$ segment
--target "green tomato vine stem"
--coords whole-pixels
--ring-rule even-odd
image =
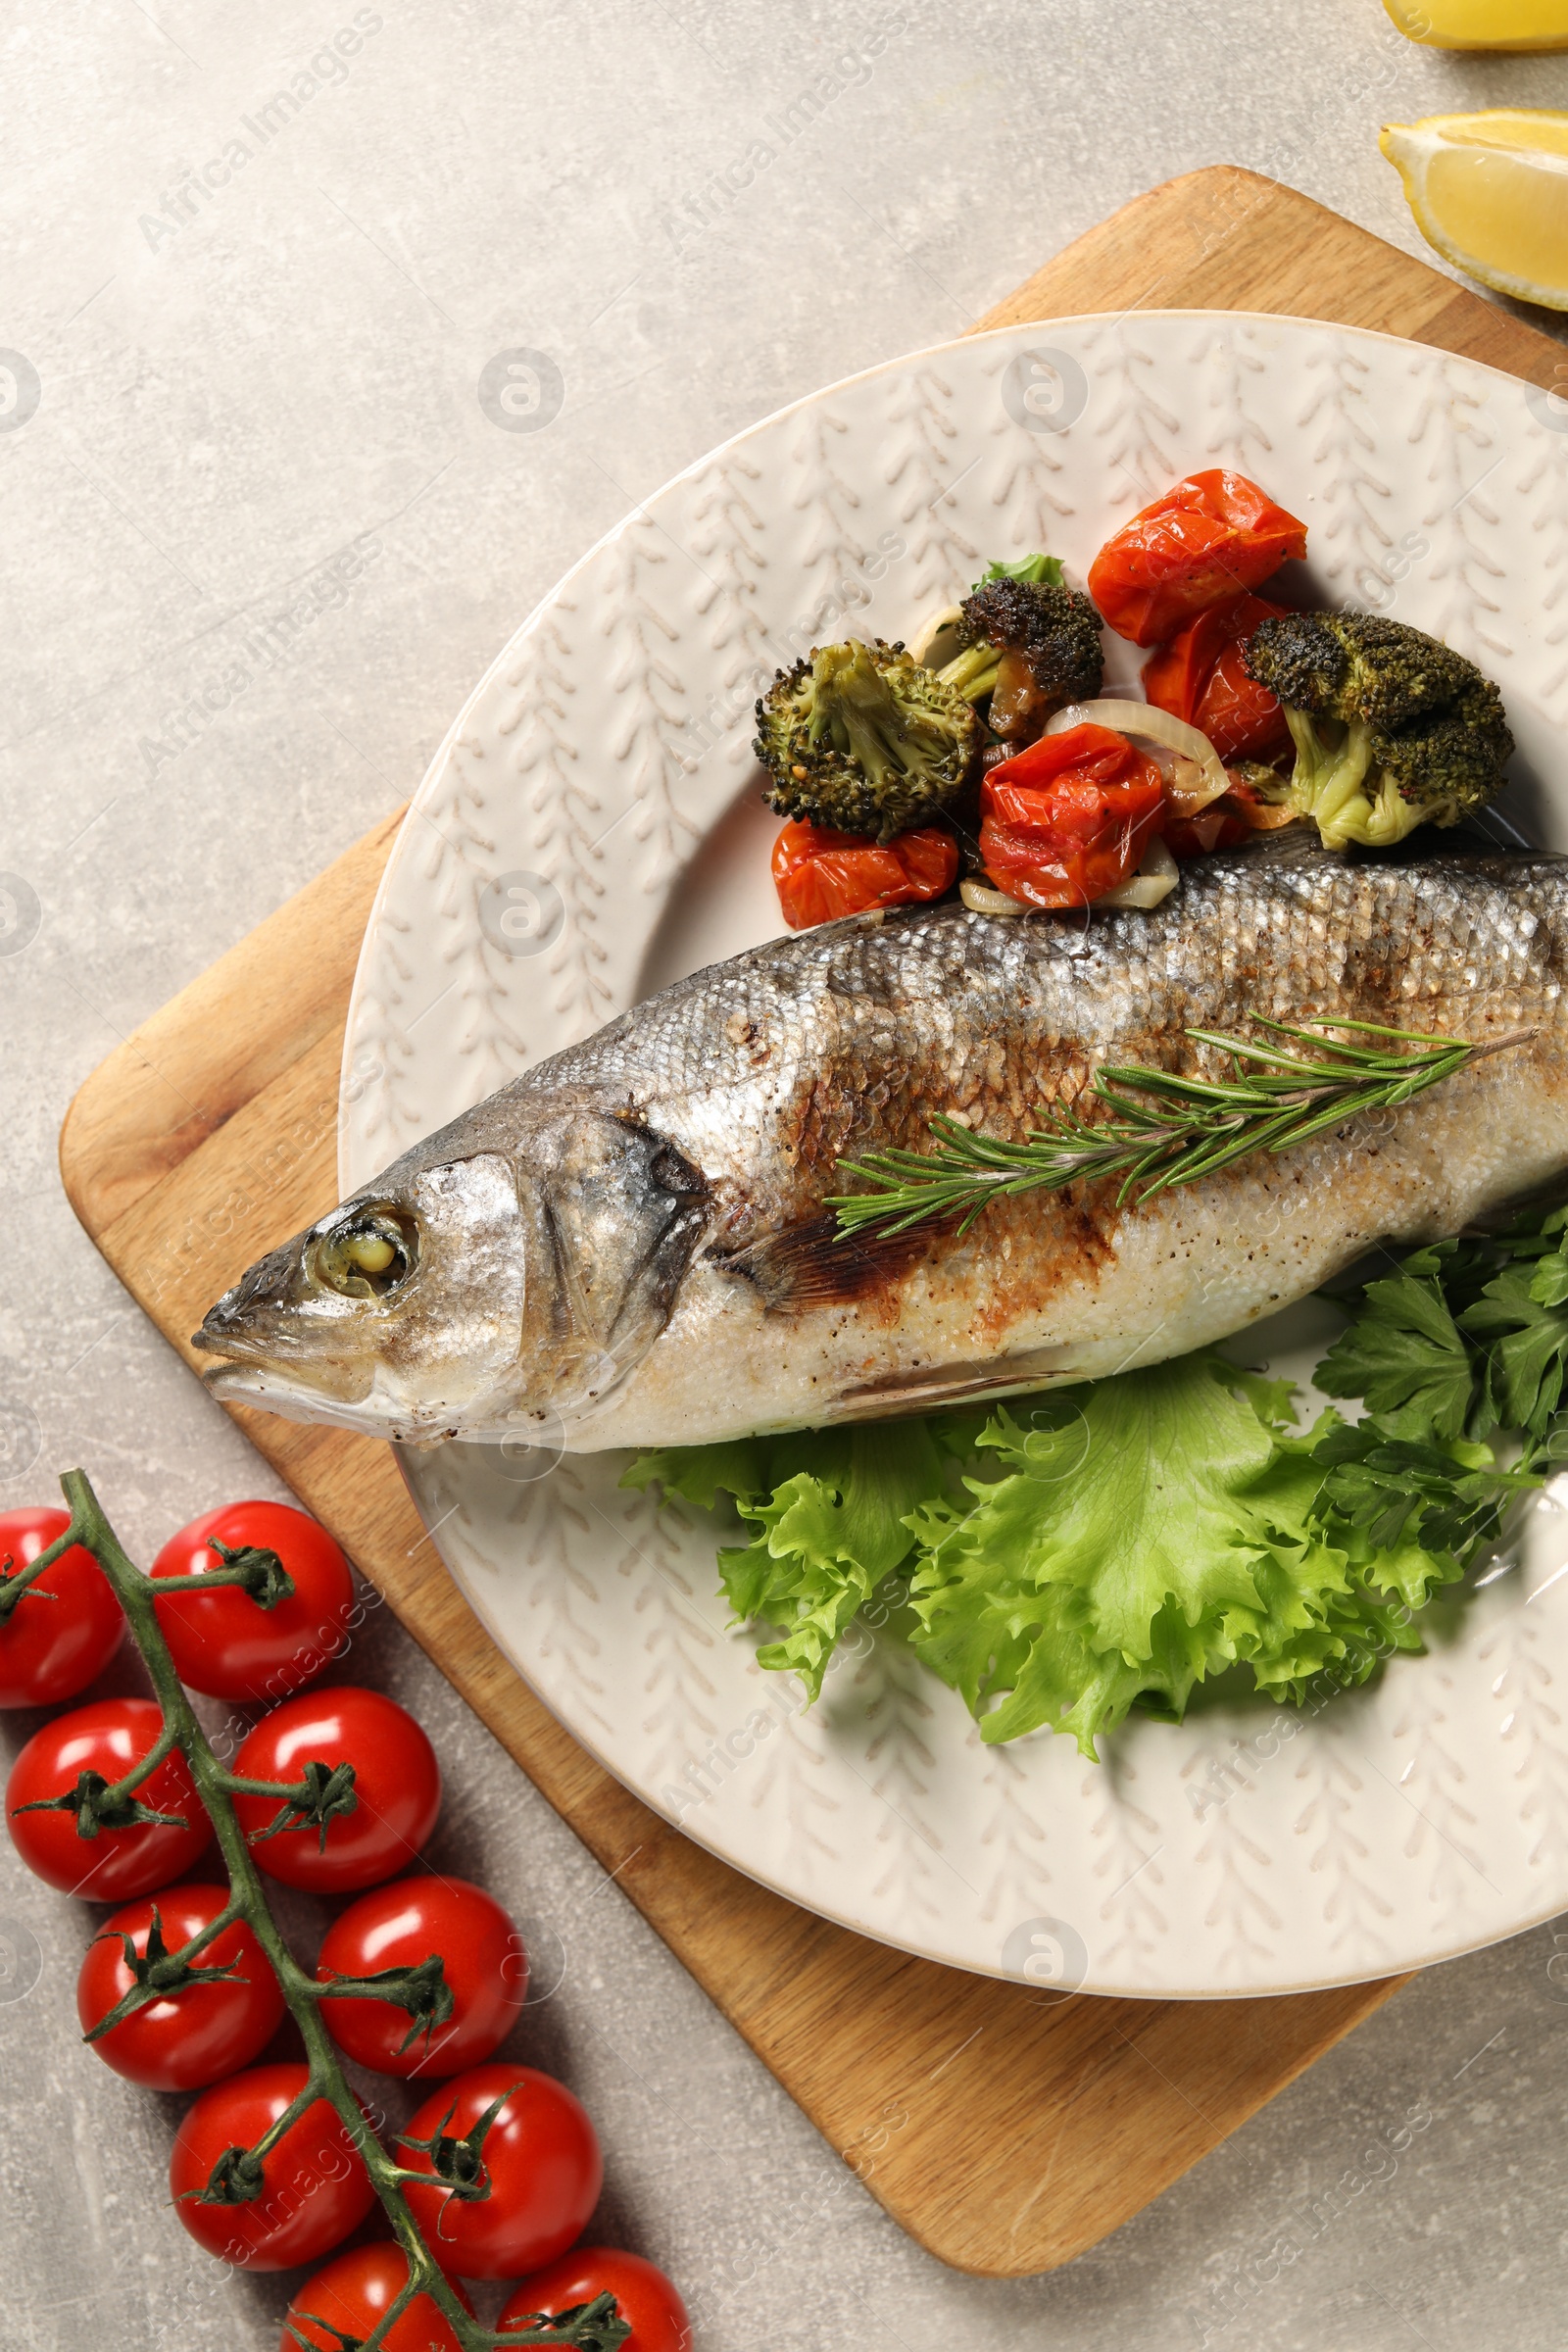
[[[0,1565],[0,1624],[5,1624],[20,1600],[31,1587],[73,1544],[73,1530],[69,1527],[31,1562],[21,1570],[16,1569],[14,1558],[9,1554]],[[39,1598],[53,1600],[59,1596],[52,1594],[38,1594]]]
[[[289,1797],[293,1789],[236,1780],[219,1761],[192,1708],[159,1626],[154,1601],[163,1592],[125,1554],[83,1471],[66,1472],[60,1483],[72,1515],[69,1530],[23,1574],[28,1582],[74,1543],[94,1557],[123,1609],[165,1720],[154,1750],[104,1797],[125,1799],[175,1746],[182,1752],[228,1870],[232,1895],[221,1924],[243,1919],[262,1947],[304,2040],[309,2068],[306,2087],[252,2150],[228,2152],[250,2174],[258,2173],[262,2158],[312,2104],[322,2098],[332,2107],[363,2161],[383,2209],[409,2263],[408,2283],[354,2352],[378,2352],[400,2316],[421,2294],[437,2307],[463,2352],[502,2352],[502,2348],[572,2346],[579,2352],[614,2352],[630,2330],[608,2294],[572,2313],[498,2333],[467,2314],[428,2246],[404,2193],[404,2182],[432,2177],[401,2166],[385,2151],[346,2079],[317,2006],[322,1996],[341,1997],[350,1979],[325,1984],[306,1975],[284,1942],[270,1911],[264,1883],[230,1802],[235,1789]],[[188,1964],[220,1930],[216,1922],[172,1956]],[[325,2339],[354,2343],[315,2318]],[[289,2331],[303,2347],[312,2342],[290,2321]],[[382,1982],[374,1990],[384,2000],[392,1989]]]
[[[171,1952],[163,1940],[161,1916],[155,1899],[145,1953],[137,1956],[130,1936],[105,1929],[96,1940],[118,1940],[134,1983],[122,1997],[83,2037],[90,2044],[112,2033],[139,2008],[182,1990],[191,1984],[238,1980],[235,1964],[202,1970],[199,1954],[242,1917],[238,1903],[232,1897],[215,1919],[194,1934],[187,1942]]]

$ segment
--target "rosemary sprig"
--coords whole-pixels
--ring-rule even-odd
[[[1479,1059],[1528,1043],[1539,1033],[1532,1028],[1481,1043],[1320,1015],[1297,1027],[1253,1016],[1254,1027],[1312,1050],[1303,1055],[1277,1044],[1193,1028],[1185,1035],[1231,1057],[1234,1076],[1219,1081],[1133,1064],[1097,1071],[1090,1094],[1109,1114],[1093,1121],[1056,1105],[1023,1142],[1004,1142],[973,1133],[954,1118],[938,1114],[928,1123],[939,1148],[927,1153],[895,1148],[839,1163],[840,1170],[873,1189],[828,1200],[843,1238],[878,1230],[891,1236],[929,1219],[956,1219],[960,1237],[995,1199],[1120,1176],[1118,1204],[1197,1181],[1255,1152],[1279,1153],[1355,1116],[1403,1103]]]

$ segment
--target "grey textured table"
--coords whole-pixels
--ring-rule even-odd
[[[0,576],[6,651],[4,864],[37,893],[37,935],[0,959],[6,1143],[0,1326],[0,1504],[51,1498],[51,1468],[84,1463],[141,1557],[197,1509],[270,1481],[118,1289],[73,1221],[54,1175],[54,1135],[73,1090],[115,1042],[413,787],[465,692],[541,591],[636,499],[737,427],[822,381],[958,330],[1054,249],[1152,181],[1211,160],[1270,170],[1396,242],[1423,251],[1374,137],[1381,119],[1490,104],[1568,105],[1568,59],[1455,59],[1407,47],[1372,0],[1209,0],[1185,8],[913,0],[846,20],[802,0],[466,0],[465,6],[129,5],[91,13],[17,0],[4,19],[5,270],[0,338],[18,394],[0,414]],[[553,1930],[592,1921],[594,1964],[527,2012],[513,2047],[570,2078],[598,2119],[610,2158],[602,2230],[664,2263],[706,2310],[701,2352],[1197,2345],[1254,2347],[1557,2346],[1568,2241],[1568,1990],[1550,1981],[1551,1930],[1429,1974],[1152,2209],[1065,2274],[1005,2285],[945,2273],[888,2223],[398,1628],[381,1616],[363,1639],[362,1664],[430,1726],[449,1775],[438,1857],[490,1883],[548,1952]],[[246,2352],[277,2343],[281,2284],[234,2278],[196,2252],[166,2206],[165,2167],[176,2105],[124,2085],[75,2043],[72,1990],[88,1914],[31,1882],[0,1844],[0,2335],[7,2352]],[[474,390],[488,359],[522,347],[551,355],[563,384],[548,429],[504,430]]]

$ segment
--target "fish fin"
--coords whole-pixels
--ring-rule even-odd
[[[879,1381],[839,1392],[836,1419],[847,1420],[864,1417],[889,1418],[1000,1396],[1025,1394],[1049,1387],[1080,1383],[1086,1375],[1071,1362],[1071,1349],[1059,1346],[1020,1351],[987,1363],[957,1363],[886,1376]]]
[[[834,1217],[824,1217],[783,1228],[725,1255],[715,1253],[713,1261],[723,1271],[743,1278],[755,1287],[766,1311],[787,1313],[853,1302],[873,1296],[903,1276],[927,1251],[931,1236],[920,1228],[894,1235],[842,1236]]]
[[[1541,1184],[1516,1194],[1488,1209],[1478,1212],[1461,1231],[1466,1238],[1472,1234],[1493,1235],[1505,1232],[1526,1213],[1557,1208],[1568,1204],[1568,1171],[1560,1171]]]

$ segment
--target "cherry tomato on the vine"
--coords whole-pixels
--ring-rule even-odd
[[[94,1681],[119,1647],[126,1623],[109,1583],[91,1554],[76,1544],[18,1597],[0,1620],[0,1707],[52,1705],[73,1697]],[[0,1514],[0,1596],[6,1583],[28,1566],[70,1527],[70,1514],[62,1508],[18,1508]]]
[[[287,2315],[306,2343],[324,2352],[340,2352],[344,2338],[356,2342],[366,2339],[408,2282],[408,2260],[400,2245],[378,2242],[340,2254],[297,2292]],[[444,2316],[428,2295],[420,2295],[400,2317],[382,2340],[384,2352],[459,2352],[458,2339]],[[298,2340],[285,2328],[279,2352],[299,2352]],[[452,2282],[462,2307],[471,2315],[472,2303],[459,2282]]]
[[[333,1814],[326,1823],[324,1849],[319,1828],[310,1823],[259,1838],[279,1815],[281,1799],[270,1796],[237,1795],[233,1807],[260,1869],[285,1884],[318,1892],[354,1891],[376,1884],[411,1866],[436,1823],[442,1783],[433,1748],[421,1728],[399,1704],[373,1690],[345,1685],[298,1696],[276,1707],[252,1730],[238,1750],[232,1770],[241,1778],[298,1786],[310,1763],[354,1766],[349,1807]]]
[[[199,1951],[191,1965],[199,1971],[221,1970],[225,1975],[200,1978],[139,2006],[91,2047],[113,2070],[131,2081],[162,2092],[200,2088],[251,2063],[268,2043],[285,2012],[282,1992],[253,1930],[237,1919]],[[230,1898],[226,1886],[190,1883],[169,1886],[115,1913],[89,1946],[77,1980],[77,2013],[84,2034],[90,2033],[131,1990],[136,1980],[124,1956],[122,1937],[128,1936],[137,1958],[146,1959],[156,1918],[163,1953],[171,1957],[222,1914]]]
[[[365,2066],[398,2077],[442,2078],[487,2059],[504,2038],[527,1993],[528,1970],[523,1944],[507,1913],[481,1888],[460,1879],[431,1877],[401,1880],[368,1893],[341,1915],[328,1931],[318,1960],[317,1977],[375,1975],[392,1968],[413,1968],[437,1953],[456,2006],[446,2022],[411,2039],[412,2013],[389,2002],[356,1998],[320,2001],[319,2016],[342,2050]]]
[[[349,1564],[339,1546],[314,1519],[287,1505],[255,1499],[208,1511],[177,1532],[160,1550],[151,1572],[154,1579],[209,1575],[239,1562],[220,1553],[271,1552],[293,1582],[294,1592],[267,1606],[240,1587],[218,1587],[210,1592],[185,1592],[156,1602],[158,1619],[182,1683],[204,1693],[236,1701],[283,1698],[313,1680],[340,1649],[354,1599]]]
[[[529,2316],[557,2317],[610,2291],[615,2298],[619,2315],[632,2329],[619,2352],[687,2352],[691,2342],[690,2322],[681,2297],[670,2279],[651,2262],[631,2252],[597,2246],[578,2247],[520,2282],[499,2315],[498,2328],[517,2328]]]
[[[170,2179],[175,2213],[194,2239],[218,2258],[256,2271],[275,2271],[319,2258],[356,2228],[376,2198],[368,2171],[344,2124],[324,2097],[313,2101],[262,2161],[259,2193],[236,2202],[198,2202],[221,2158],[254,2147],[306,2086],[310,2070],[298,2062],[258,2067],[236,2075],[205,2091],[180,2122],[171,2160]]]
[[[181,1752],[172,1750],[134,1792],[133,1802],[155,1813],[181,1817],[183,1824],[138,1822],[120,1827],[102,1825],[90,1838],[78,1836],[78,1813],[70,1809],[21,1810],[35,1801],[117,1783],[152,1751],[164,1725],[160,1708],[146,1698],[119,1697],[91,1703],[48,1722],[22,1749],[12,1769],[5,1793],[8,1829],[20,1856],[35,1874],[57,1888],[91,1899],[117,1901],[148,1892],[185,1872],[206,1847],[213,1832]]]
[[[598,2200],[603,2177],[602,2156],[593,2127],[582,2105],[564,2085],[533,2068],[494,2062],[474,2069],[433,2092],[410,2120],[399,2140],[399,2161],[415,2171],[435,2172],[431,2152],[413,2143],[433,2139],[465,2140],[493,2102],[505,2097],[478,2152],[490,2184],[489,2197],[465,2201],[438,2183],[406,2182],[409,2203],[431,2250],[444,2267],[463,2277],[506,2279],[554,2260],[580,2235]]]

